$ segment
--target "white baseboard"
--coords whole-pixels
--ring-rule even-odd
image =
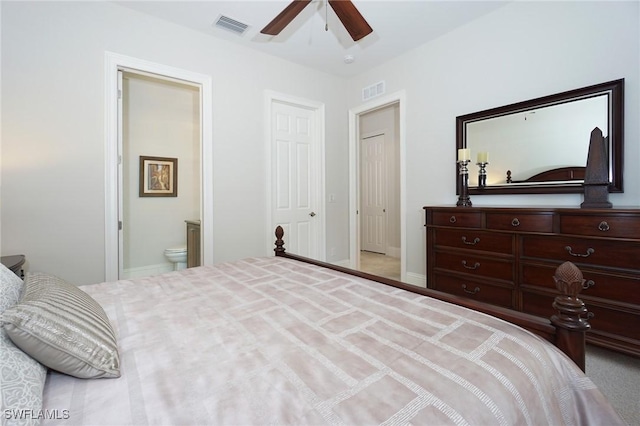
[[[397,258],[401,258],[401,249],[398,247],[387,247],[386,250],[386,255],[392,257]]]
[[[164,263],[162,264],[150,265],[139,267],[134,268],[130,268],[123,270],[123,277],[120,279],[128,279],[144,277],[148,276],[157,275],[164,273],[173,271],[173,263]]]
[[[426,276],[424,275],[415,273],[407,272],[406,277],[406,282],[409,284],[423,288],[426,288]]]
[[[331,264],[342,267],[349,268],[350,268],[350,260],[348,259],[344,260],[332,262],[331,263]]]

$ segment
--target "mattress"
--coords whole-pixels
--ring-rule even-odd
[[[256,258],[188,269],[152,277],[97,284],[81,287],[102,305],[117,332],[121,363],[121,378],[84,380],[49,371],[44,394],[44,409],[65,413],[65,417],[42,422],[58,425],[185,425],[342,424],[353,425],[386,424],[525,425],[558,424],[623,424],[604,396],[573,362],[554,346],[525,330],[494,317],[386,285],[290,259]]]

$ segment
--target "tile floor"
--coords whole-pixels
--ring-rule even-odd
[[[382,254],[365,251],[360,251],[360,270],[369,273],[397,280],[400,280],[400,258],[396,258]]]

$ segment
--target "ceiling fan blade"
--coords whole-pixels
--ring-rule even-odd
[[[279,14],[267,25],[261,30],[261,33],[271,35],[278,35],[312,0],[294,0]]]
[[[342,23],[349,33],[354,41],[357,41],[361,39],[372,32],[374,31],[350,0],[327,0]]]

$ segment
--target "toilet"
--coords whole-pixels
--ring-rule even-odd
[[[187,267],[187,248],[184,246],[179,246],[181,247],[167,248],[164,252],[165,256],[168,260],[174,264],[173,270],[176,271],[184,269]]]

